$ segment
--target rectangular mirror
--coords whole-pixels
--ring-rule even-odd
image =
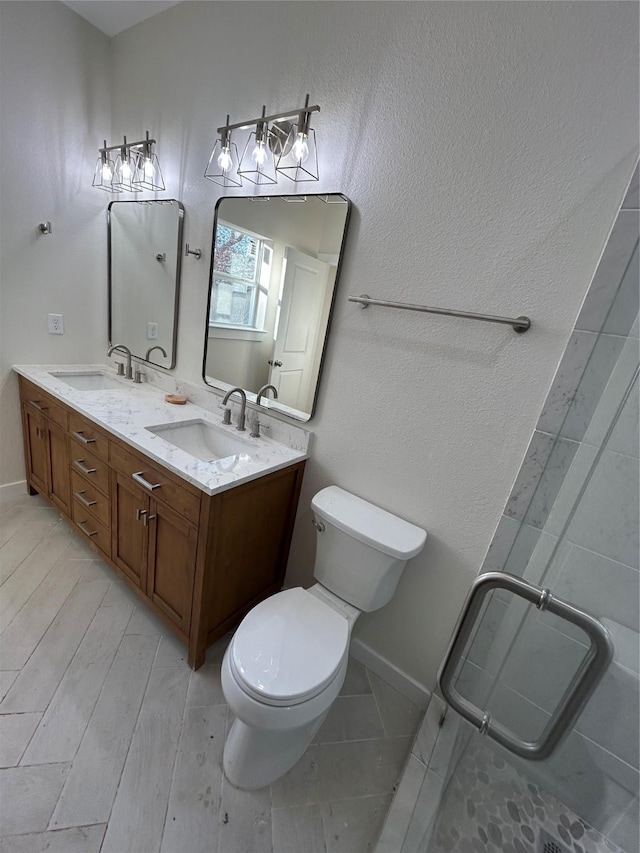
[[[182,238],[184,209],[181,203],[173,199],[136,201],[113,201],[108,206],[109,305],[109,345],[125,344],[136,357],[166,368],[175,367]]]
[[[216,207],[203,368],[204,382],[224,391],[240,386],[254,402],[260,388],[270,383],[278,390],[278,400],[262,398],[262,405],[305,422],[313,415],[350,210],[350,201],[341,194],[320,195],[255,197],[251,198],[226,197],[219,200]]]

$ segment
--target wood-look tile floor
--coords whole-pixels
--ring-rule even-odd
[[[221,766],[224,738],[231,722],[221,689],[220,668],[225,642],[209,648],[206,664],[195,673],[186,664],[185,650],[103,561],[97,559],[43,498],[23,496],[0,505],[0,845],[2,853],[253,853],[361,853],[374,847],[421,716],[417,708],[357,662],[351,661],[343,689],[305,757],[283,778],[266,789],[252,793],[235,790],[224,779]]]

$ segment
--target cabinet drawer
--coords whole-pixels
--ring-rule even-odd
[[[84,536],[95,544],[106,556],[110,557],[111,536],[110,531],[106,526],[98,521],[78,500],[74,498],[73,503],[73,520],[77,528]]]
[[[68,411],[66,407],[35,386],[23,380],[21,384],[22,399],[31,404],[37,410],[64,428],[68,430]]]
[[[107,463],[86,449],[86,446],[79,443],[73,438],[70,443],[71,471],[79,474],[94,486],[102,491],[105,495],[109,495],[109,467]]]
[[[92,514],[95,518],[108,528],[110,527],[110,506],[109,499],[93,485],[80,475],[74,470],[72,470],[71,482],[72,484],[72,496],[87,512]]]
[[[107,461],[109,452],[109,443],[108,434],[104,432],[89,420],[74,412],[69,412],[69,429],[72,438],[76,440],[83,447],[103,460]]]
[[[113,467],[121,473],[129,476],[146,491],[153,495],[154,499],[164,502],[177,512],[195,524],[199,522],[200,500],[200,492],[194,488],[192,492],[188,486],[183,486],[176,482],[159,466],[151,465],[145,457],[135,455],[114,442],[110,442],[110,460]]]

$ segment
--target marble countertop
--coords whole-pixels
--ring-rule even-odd
[[[212,495],[306,459],[308,455],[308,433],[301,429],[291,428],[296,435],[290,446],[268,437],[250,438],[249,430],[241,434],[232,426],[221,426],[221,416],[191,402],[179,406],[164,401],[165,391],[148,384],[136,384],[123,378],[119,380],[122,388],[94,391],[79,391],[51,372],[79,373],[99,371],[114,379],[118,378],[112,370],[104,365],[14,365],[14,371],[97,424],[133,448],[144,453],[207,494]],[[144,428],[164,424],[178,424],[195,419],[200,419],[218,427],[246,445],[246,453],[213,461],[202,461]]]

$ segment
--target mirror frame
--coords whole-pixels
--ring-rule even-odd
[[[270,398],[264,398],[267,405],[261,404],[262,408],[273,414],[287,417],[302,423],[310,421],[316,409],[328,340],[344,257],[349,223],[353,204],[345,194],[337,192],[324,192],[322,193],[306,193],[307,196],[326,196],[331,195],[340,196],[347,205],[332,296],[327,318],[312,405],[308,417],[299,417],[291,413],[284,404],[282,409],[278,408],[278,401]],[[224,393],[232,386],[224,387],[207,379],[206,369],[209,339],[209,324],[214,268],[216,233],[221,203],[228,198],[258,200],[265,198],[291,197],[291,194],[283,193],[269,196],[221,196],[215,205],[207,300],[203,354],[202,378],[206,385]],[[247,396],[247,404],[255,405],[256,391],[251,391],[245,388],[244,391]]]
[[[171,362],[168,366],[160,365],[132,352],[132,356],[138,360],[159,368],[170,370],[175,368],[178,330],[180,289],[181,277],[183,233],[184,219],[184,205],[176,199],[170,199],[139,199],[113,200],[108,204],[107,213],[108,283],[108,335],[109,347],[114,345],[112,338],[112,301],[113,297],[112,266],[112,233],[111,222],[112,214],[111,209],[114,204],[134,204],[142,202],[175,202],[178,206],[177,263],[176,261],[175,294],[173,313],[174,319],[171,358]],[[122,343],[126,346],[126,342],[115,342]]]

